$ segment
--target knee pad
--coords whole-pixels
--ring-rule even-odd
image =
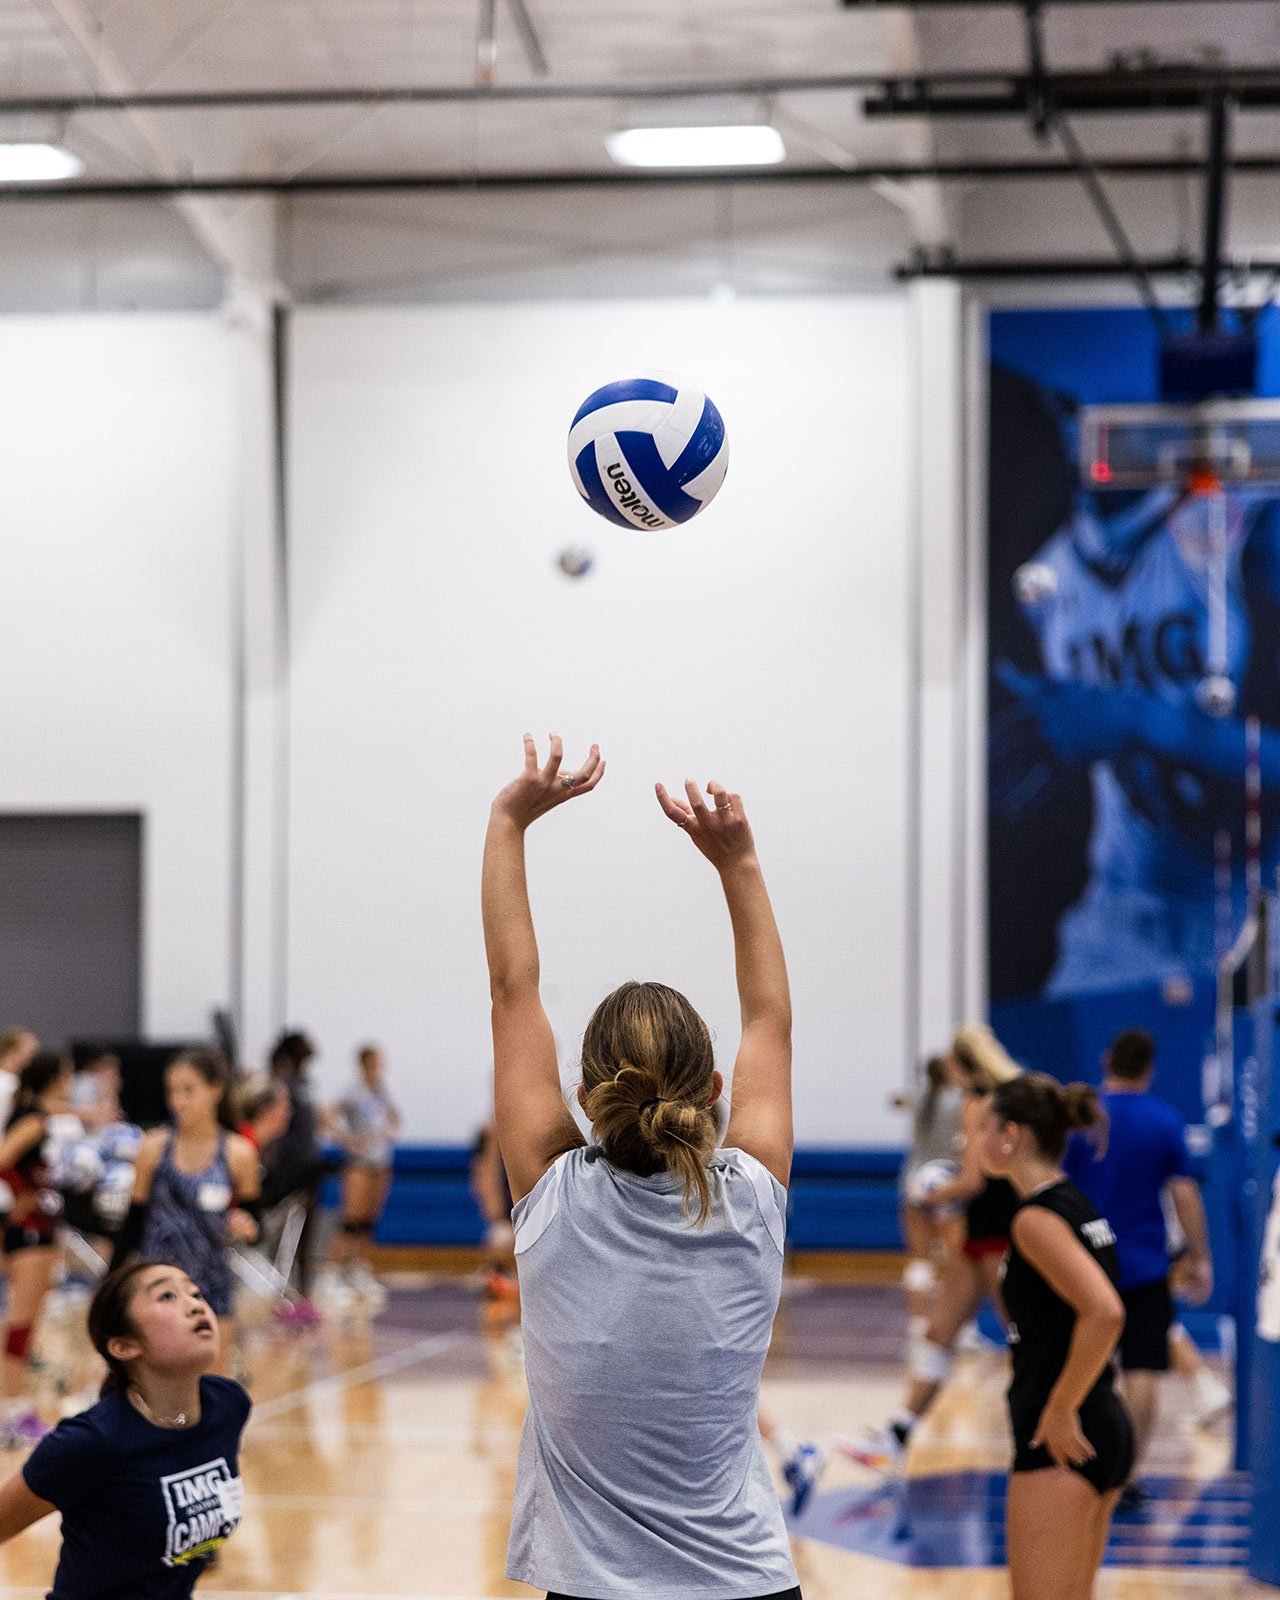
[[[908,1368],[910,1376],[913,1380],[941,1385],[948,1379],[953,1362],[953,1353],[924,1338],[914,1343],[909,1355]]]
[[[25,1361],[29,1354],[32,1336],[31,1325],[25,1326],[11,1326],[7,1331],[5,1341],[5,1354],[12,1359]]]
[[[907,1292],[929,1293],[936,1286],[936,1272],[932,1263],[922,1259],[912,1259],[905,1267],[903,1273],[903,1285]]]

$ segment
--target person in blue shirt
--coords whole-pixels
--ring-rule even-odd
[[[1119,1263],[1119,1286],[1127,1321],[1119,1347],[1125,1398],[1135,1426],[1135,1471],[1155,1425],[1158,1376],[1169,1368],[1169,1337],[1173,1317],[1166,1221],[1161,1199],[1166,1187],[1188,1247],[1179,1264],[1179,1291],[1192,1304],[1204,1304],[1212,1290],[1212,1269],[1204,1207],[1186,1143],[1184,1122],[1177,1110],[1150,1094],[1156,1050],[1150,1033],[1133,1028],[1117,1035],[1105,1057],[1101,1100],[1109,1120],[1109,1134],[1104,1154],[1077,1137],[1069,1145],[1064,1165],[1068,1176],[1110,1222],[1115,1233]],[[1143,1496],[1132,1478],[1126,1500],[1135,1505]]]
[[[89,1334],[109,1369],[98,1404],[56,1427],[0,1490],[0,1543],[8,1540],[56,1509],[62,1516],[62,1549],[48,1600],[188,1600],[207,1561],[237,1528],[244,1503],[237,1456],[250,1398],[237,1383],[210,1374],[220,1354],[218,1322],[195,1283],[172,1263],[138,1260],[110,1274],[98,1288],[89,1311]]]

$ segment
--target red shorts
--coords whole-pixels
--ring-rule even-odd
[[[1005,1237],[992,1237],[988,1238],[966,1239],[963,1248],[963,1254],[968,1258],[975,1261],[1004,1255],[1009,1247],[1009,1239]]]

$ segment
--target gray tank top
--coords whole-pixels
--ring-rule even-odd
[[[964,1090],[955,1086],[943,1086],[936,1095],[931,1118],[926,1126],[923,1120],[924,1096],[917,1106],[913,1117],[912,1144],[906,1165],[911,1171],[933,1160],[957,1160],[963,1112],[967,1096]]]
[[[682,1215],[680,1182],[673,1174],[640,1177],[613,1167],[595,1148],[562,1155],[514,1211],[529,1399],[520,1448],[506,1576],[547,1590],[599,1600],[734,1600],[778,1592],[797,1584],[779,1500],[765,1460],[758,1429],[759,1380],[780,1295],[787,1193],[759,1162],[740,1150],[719,1150],[709,1168],[714,1212],[702,1231]]]

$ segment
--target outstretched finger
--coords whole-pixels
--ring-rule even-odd
[[[597,757],[589,776],[582,777],[573,792],[573,797],[589,792],[598,785],[604,774],[606,766],[605,761]]]
[[[598,745],[593,744],[585,761],[577,770],[577,786],[585,786],[601,764],[601,758]]]
[[[686,779],[684,786],[694,818],[701,823],[706,822],[710,814],[703,795],[697,784],[692,780]]]
[[[682,803],[672,797],[661,783],[656,783],[655,792],[660,805],[665,814],[678,825],[684,827],[688,826],[693,820],[692,815]]]
[[[536,772],[538,767],[535,742],[530,733],[524,732],[523,737],[525,760],[525,769],[526,773]]]
[[[546,765],[542,770],[542,775],[545,780],[550,781],[554,779],[559,770],[563,756],[563,745],[559,734],[551,733],[550,738],[549,758]]]
[[[732,812],[732,800],[724,786],[713,780],[707,784],[707,792],[711,796],[716,815],[722,815]]]

